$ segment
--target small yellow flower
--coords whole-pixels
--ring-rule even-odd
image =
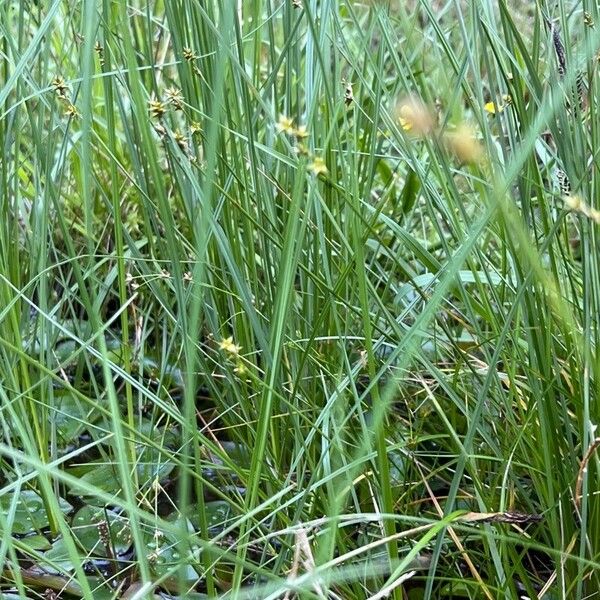
[[[233,342],[233,337],[231,336],[219,342],[219,349],[224,351],[229,354],[236,356],[240,353],[241,347],[237,345]]]
[[[495,114],[503,112],[505,106],[501,104],[498,104],[498,105],[494,102],[487,102],[484,106],[484,110],[490,114]]]
[[[412,130],[412,124],[408,119],[401,117],[398,118],[399,123],[403,130],[408,132]]]
[[[323,158],[316,156],[313,161],[308,167],[311,172],[316,176],[322,174],[324,175],[328,173],[327,167]]]
[[[277,125],[276,124],[277,131],[292,135],[296,132],[293,125],[293,119],[290,118],[284,115],[280,115]]]
[[[190,131],[192,134],[196,134],[202,132],[202,128],[200,123],[196,121],[195,121],[191,123],[190,127]]]

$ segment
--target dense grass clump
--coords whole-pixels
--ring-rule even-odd
[[[600,34],[596,2],[507,2],[292,0],[113,2],[109,1],[0,2],[0,426],[0,596],[4,598],[189,598],[274,599],[594,598],[600,589],[599,405],[598,401],[600,316],[598,64]]]

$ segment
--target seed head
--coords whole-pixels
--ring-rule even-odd
[[[57,76],[52,80],[51,85],[54,89],[54,90],[60,98],[65,98],[68,91],[68,87],[63,78]]]
[[[151,114],[154,118],[160,119],[164,115],[166,111],[166,107],[164,103],[158,100],[151,100],[149,103],[149,110]]]
[[[353,90],[352,83],[350,82],[346,82],[345,91],[344,95],[345,103],[348,106],[352,104],[354,100]]]
[[[583,203],[580,197],[576,195],[567,195],[564,199],[565,207],[573,211],[580,211]]]
[[[430,110],[420,98],[411,95],[402,99],[397,103],[395,111],[397,120],[403,130],[409,132],[413,135],[419,137],[423,137],[430,134],[434,127],[434,118]]]
[[[298,127],[294,129],[294,134],[297,138],[302,139],[304,139],[308,137],[308,133],[307,128],[305,125],[299,125]]]
[[[571,191],[571,187],[569,179],[565,172],[561,169],[557,169],[557,177],[560,189],[562,194],[566,196],[570,195]]]
[[[176,109],[181,110],[183,107],[183,101],[184,101],[182,93],[180,89],[172,87],[165,90],[165,97],[167,100],[167,102],[174,105]]]
[[[311,172],[316,176],[320,175],[324,175],[328,173],[328,170],[324,160],[322,157],[315,156],[312,163],[308,167]]]
[[[233,356],[237,356],[242,348],[233,342],[233,337],[229,336],[228,338],[222,340],[219,344],[219,349]]]
[[[197,57],[193,51],[193,50],[188,47],[187,47],[183,49],[183,56],[186,61],[192,61],[197,58]]]
[[[293,135],[295,131],[293,123],[293,119],[282,114],[279,117],[278,122],[276,126],[277,131],[285,133],[291,135]]]
[[[552,40],[556,55],[557,59],[557,68],[559,75],[562,80],[566,72],[566,54],[560,36],[560,34],[557,28],[554,24],[551,24]]]
[[[179,147],[183,152],[187,152],[188,148],[187,144],[187,140],[184,134],[179,131],[176,131],[173,136],[173,137],[175,141]]]
[[[104,48],[100,41],[96,41],[94,48],[95,51],[98,56],[99,61],[102,66],[104,66],[105,62],[104,55]]]
[[[80,114],[77,108],[74,104],[70,103],[69,103],[66,108],[65,113],[68,117],[75,118],[79,118]]]
[[[470,163],[477,163],[483,158],[484,152],[479,140],[476,138],[474,130],[468,125],[464,123],[458,126],[456,130],[446,135],[446,142],[449,148],[461,162]]]

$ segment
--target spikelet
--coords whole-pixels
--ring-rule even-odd
[[[567,68],[565,47],[562,42],[558,28],[553,23],[546,19],[546,22],[550,29],[552,38],[552,41],[557,60],[557,69],[560,80],[564,79]],[[586,92],[585,77],[583,71],[578,71],[576,77],[575,88],[577,101],[581,110],[586,110]]]
[[[562,169],[557,169],[557,177],[561,193],[564,196],[569,196],[572,191],[571,185],[567,175]]]
[[[580,70],[577,74],[576,83],[576,89],[577,97],[579,104],[581,110],[583,111],[587,108],[586,103],[587,105],[587,91],[585,81],[585,77],[583,72]]]
[[[558,72],[561,79],[563,78],[566,72],[566,56],[564,47],[561,40],[560,35],[557,29],[554,24],[550,24],[552,35],[552,40],[555,52],[557,58],[557,62]]]

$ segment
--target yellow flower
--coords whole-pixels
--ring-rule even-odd
[[[411,131],[413,126],[411,122],[407,119],[402,117],[399,117],[399,123],[403,130],[407,131]]]
[[[219,343],[219,349],[224,351],[229,354],[236,356],[240,353],[241,347],[235,344],[234,344],[232,335]]]
[[[316,156],[313,161],[308,167],[313,174],[317,176],[321,174],[326,175],[328,171],[327,167],[323,158]]]
[[[278,131],[291,135],[295,134],[295,130],[293,124],[293,119],[290,118],[284,115],[280,115],[279,118],[278,123],[276,127]]]
[[[497,105],[496,103],[492,102],[487,102],[484,106],[484,110],[489,113],[492,114],[500,113],[505,109],[504,105]]]
[[[484,104],[484,109],[487,113],[491,114],[495,114],[503,112],[508,106],[512,104],[512,98],[509,94],[505,94],[501,97],[504,104],[500,103],[493,102],[491,101]]]

